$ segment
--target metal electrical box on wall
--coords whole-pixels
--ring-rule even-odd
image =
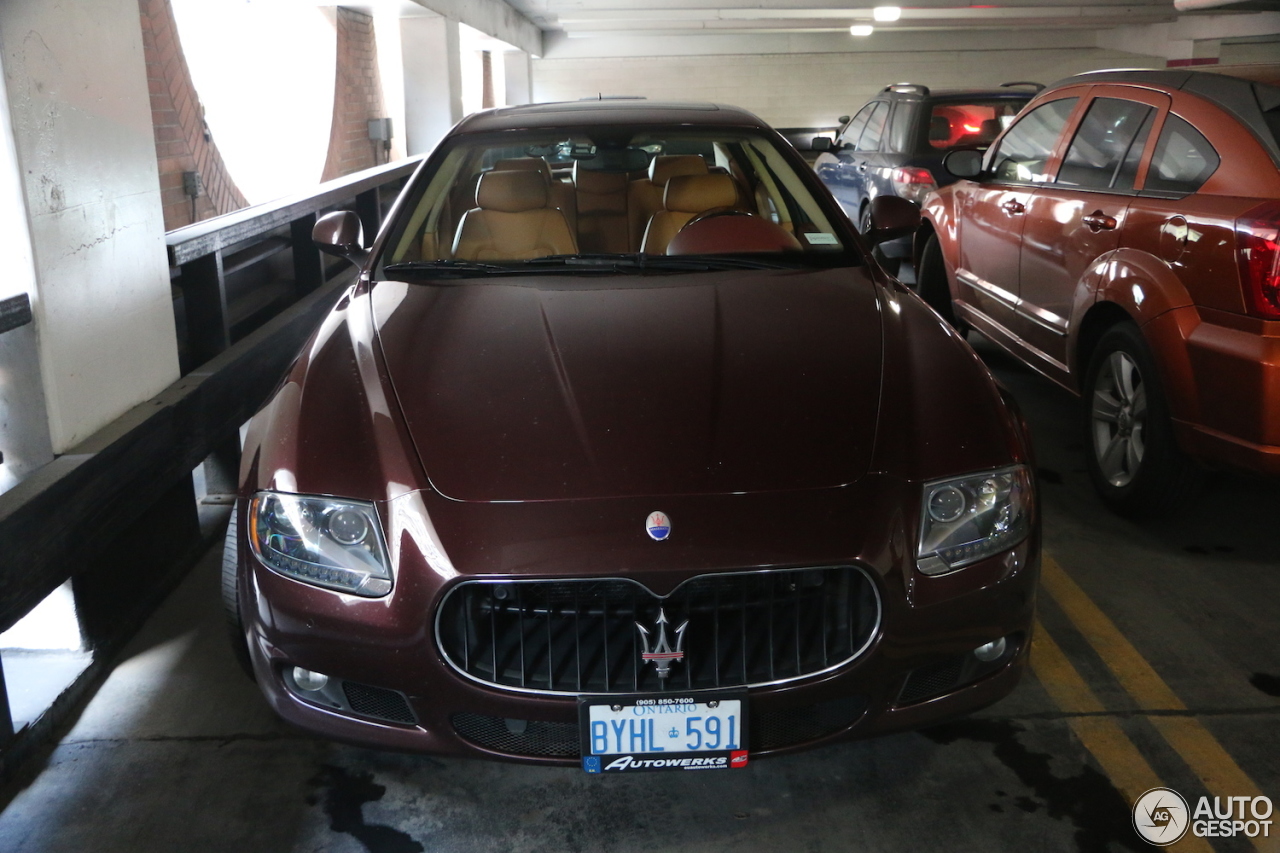
[[[370,140],[388,142],[393,138],[392,120],[389,116],[382,118],[368,119],[368,136]]]

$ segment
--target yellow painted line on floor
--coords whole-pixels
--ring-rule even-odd
[[[1165,786],[1113,716],[1106,715],[1106,709],[1043,626],[1038,621],[1034,631],[1030,659],[1032,670],[1056,706],[1066,714],[1087,716],[1068,716],[1067,723],[1130,806],[1147,790]],[[1212,853],[1213,849],[1207,841],[1189,834],[1167,849],[1192,853]]]
[[[1186,706],[1107,616],[1047,553],[1042,559],[1041,584],[1072,621],[1142,711],[1187,711]],[[1241,796],[1258,797],[1263,793],[1200,721],[1190,716],[1168,716],[1152,715],[1148,720],[1201,780],[1210,793],[1219,797]],[[1258,849],[1280,850],[1280,838],[1257,839],[1253,842]]]

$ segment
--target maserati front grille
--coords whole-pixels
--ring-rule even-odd
[[[448,664],[470,679],[503,688],[536,693],[591,694],[662,692],[760,686],[780,683],[831,670],[855,658],[869,646],[879,626],[880,604],[876,586],[865,571],[850,566],[699,575],[687,581],[666,597],[655,596],[637,582],[626,579],[466,581],[452,588],[438,609],[436,638]]]

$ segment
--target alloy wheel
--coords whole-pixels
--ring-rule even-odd
[[[1146,452],[1146,432],[1148,413],[1146,386],[1139,367],[1127,352],[1116,351],[1111,353],[1099,372],[1093,390],[1091,409],[1091,421],[1094,451],[1101,474],[1113,487],[1126,487],[1137,475]]]

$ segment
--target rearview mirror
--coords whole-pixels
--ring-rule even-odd
[[[352,211],[336,211],[326,214],[318,219],[312,231],[313,243],[323,252],[345,258],[357,266],[362,265],[367,255],[363,245],[363,229],[359,217]]]
[[[944,168],[953,175],[959,178],[967,179],[976,177],[981,173],[984,151],[972,149],[958,149],[950,152],[944,157],[942,163]]]
[[[921,223],[920,208],[914,203],[896,196],[879,196],[871,202],[871,220],[873,227],[863,236],[871,246],[914,233]]]

